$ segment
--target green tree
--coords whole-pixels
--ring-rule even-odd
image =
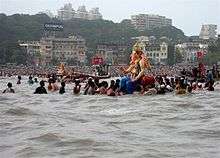
[[[218,39],[218,40],[210,45],[208,49],[208,52],[204,58],[204,62],[209,65],[216,64],[219,60],[220,62],[220,39]]]
[[[183,60],[183,56],[181,52],[177,49],[175,52],[175,63],[181,63]]]

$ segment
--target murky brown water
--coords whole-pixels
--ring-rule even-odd
[[[18,86],[14,78],[9,79],[0,79],[0,90],[4,89],[6,84],[9,80],[15,85],[16,94],[0,94],[0,158],[23,157],[67,157],[89,157],[112,158],[142,158],[156,157],[161,158],[168,157],[175,158],[179,157],[196,158],[220,158],[220,91],[210,92],[202,92],[185,96],[176,96],[172,94],[153,96],[139,96],[135,95],[131,96],[114,97],[100,96],[75,96],[71,94],[71,90],[67,88],[67,94],[61,95],[54,93],[46,95],[33,95],[34,90],[38,85],[29,86],[26,82]]]

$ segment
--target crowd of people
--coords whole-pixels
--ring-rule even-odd
[[[31,85],[35,84],[39,84],[39,87],[35,90],[34,94],[46,94],[50,92],[59,92],[60,94],[64,94],[67,92],[65,90],[66,84],[73,84],[72,93],[76,95],[82,94],[87,95],[94,95],[96,94],[112,96],[119,96],[127,94],[139,93],[141,95],[166,94],[164,93],[174,92],[177,94],[182,94],[191,93],[194,91],[199,91],[203,90],[214,91],[215,84],[215,80],[218,76],[215,68],[208,70],[205,76],[202,76],[198,68],[194,67],[189,67],[180,69],[180,67],[172,67],[164,66],[162,67],[154,68],[150,71],[146,71],[146,75],[142,77],[140,83],[129,87],[128,85],[134,82],[126,82],[125,80],[130,77],[130,74],[126,75],[122,77],[117,77],[117,79],[107,80],[100,81],[98,78],[94,78],[90,77],[85,80],[84,78],[76,77],[68,80],[61,76],[51,75],[47,78],[38,82],[39,76],[30,75],[28,79],[27,84]],[[12,83],[9,82],[6,89],[2,93],[15,93],[15,91],[12,87]],[[22,77],[18,74],[16,84],[22,84]],[[118,66],[118,71],[121,71],[119,67]],[[45,83],[47,83],[47,87],[45,87]],[[119,76],[124,73],[121,72]]]
[[[66,69],[63,63],[60,66],[58,70],[57,67],[48,68],[22,67],[4,67],[0,69],[0,76],[5,76],[18,75],[18,79],[17,84],[21,84],[21,75],[29,75],[28,83],[30,84],[38,83],[38,77],[43,77],[48,79],[40,81],[40,86],[36,89],[35,94],[47,94],[48,92],[54,92],[59,91],[60,95],[66,93],[65,89],[66,83],[74,83],[73,92],[75,94],[93,95],[98,94],[112,96],[119,96],[129,94],[138,93],[142,95],[163,94],[174,91],[177,94],[184,94],[202,90],[214,91],[215,83],[215,79],[219,77],[218,67],[215,64],[212,68],[207,69],[201,61],[198,61],[198,65],[190,65],[182,64],[171,66],[152,66],[138,43],[134,45],[129,66],[113,66],[109,67],[99,66],[70,67]],[[118,77],[114,80],[109,80],[110,82],[99,80],[100,74],[105,74],[103,75],[111,74],[111,77]],[[2,92],[14,93],[15,92],[12,88],[12,83],[8,83],[8,88]],[[49,83],[45,89],[45,82]],[[102,71],[106,69],[108,73]],[[82,88],[82,83],[86,85]],[[62,85],[59,88],[58,84]],[[94,73],[93,77],[90,76]]]
[[[24,76],[30,76],[30,75],[38,77],[45,77],[50,75],[51,74],[56,74],[57,72],[58,67],[44,67],[26,66],[22,66],[18,65],[20,66],[0,66],[0,76],[6,77],[15,76],[19,76],[17,75]],[[189,70],[193,67],[189,65],[182,65],[166,66],[162,65],[164,66],[156,66],[150,69],[152,70],[144,72],[149,75],[155,75],[153,76],[160,75],[165,75],[172,76],[176,74],[183,68]],[[93,74],[94,76],[97,75],[96,67],[94,66],[75,66],[71,68],[70,73],[76,72],[84,74]],[[123,75],[123,74],[120,69],[123,67],[127,67],[125,66],[110,66],[108,69],[109,74],[111,74],[111,77],[118,77]]]

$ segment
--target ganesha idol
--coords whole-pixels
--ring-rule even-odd
[[[65,68],[63,63],[61,63],[58,68],[58,75],[63,76],[66,74]]]
[[[124,70],[121,70],[125,73],[123,74],[127,74],[127,75],[121,78],[121,89],[124,93],[128,94],[132,94],[135,91],[139,91],[148,85],[150,85],[154,84],[155,80],[153,76],[146,76],[144,71],[151,68],[151,66],[148,59],[142,50],[141,46],[137,43],[133,46],[133,50],[130,57],[131,59],[128,69]]]

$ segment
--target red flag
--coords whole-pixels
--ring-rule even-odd
[[[197,58],[200,59],[204,57],[204,52],[200,51],[198,51],[197,54]]]

